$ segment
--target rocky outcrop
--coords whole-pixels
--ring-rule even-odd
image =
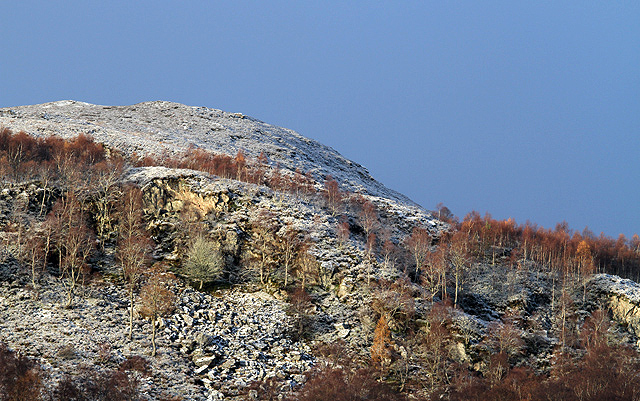
[[[589,299],[596,306],[607,306],[611,311],[614,319],[634,333],[636,338],[640,338],[640,284],[628,279],[624,279],[617,276],[606,274],[597,274],[591,278],[587,284]],[[636,344],[640,347],[640,341]]]
[[[44,187],[40,181],[32,181],[13,184],[3,184],[0,190],[0,227],[5,227],[5,225],[10,223],[11,218],[19,218],[28,214],[32,216],[45,215],[51,208],[53,202],[60,196],[60,192],[58,188]]]
[[[145,214],[152,219],[174,217],[184,210],[187,204],[194,208],[201,218],[213,212],[217,215],[229,210],[231,197],[227,189],[206,187],[215,180],[206,174],[201,172],[183,169],[173,169],[162,167],[148,167],[144,168],[134,168],[129,171],[125,180],[136,184],[142,189],[145,207]]]

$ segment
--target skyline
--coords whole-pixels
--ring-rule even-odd
[[[528,220],[550,229],[565,219],[576,232],[588,229],[611,236],[640,234],[639,186],[640,67],[640,5],[628,2],[587,6],[578,1],[520,5],[508,2],[441,4],[434,2],[410,2],[405,4],[354,2],[348,4],[278,1],[267,4],[238,1],[232,4],[201,2],[175,5],[170,2],[100,3],[69,1],[50,5],[29,1],[8,4],[2,17],[5,59],[0,66],[0,108],[69,99],[107,105],[124,105],[159,99],[241,113],[290,129],[321,142],[369,169],[373,177],[431,210],[441,201],[461,218],[472,210],[523,223]]]

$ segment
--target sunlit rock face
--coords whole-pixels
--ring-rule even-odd
[[[592,301],[600,303],[605,303],[611,310],[613,316],[617,321],[626,326],[640,339],[640,284],[628,279],[624,279],[614,275],[604,274],[598,274],[593,277],[587,285]]]

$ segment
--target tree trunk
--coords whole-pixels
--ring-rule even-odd
[[[285,270],[284,285],[285,289],[287,287],[288,279],[288,263],[285,263]]]
[[[454,308],[457,307],[458,290],[459,286],[459,279],[457,271],[455,274],[455,287],[454,304]]]
[[[72,303],[73,299],[73,287],[69,287],[68,293],[67,296],[67,303],[65,307],[68,309],[71,308]]]
[[[35,273],[36,267],[36,263],[37,261],[34,252],[36,251],[32,250],[31,269],[31,278],[33,289],[36,290],[36,284],[35,279],[36,271]]]
[[[47,197],[47,186],[48,180],[44,180],[43,191],[43,198],[41,203],[39,212],[39,216],[42,216],[44,209],[45,204]]]
[[[132,332],[133,320],[134,304],[134,300],[133,287],[131,284],[130,291],[130,306],[129,327],[129,339],[132,340]]]
[[[155,315],[151,322],[152,326],[152,351],[151,356],[154,357],[156,356],[156,320]]]

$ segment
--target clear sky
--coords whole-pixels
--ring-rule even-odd
[[[294,130],[330,146],[367,167],[374,177],[431,210],[440,201],[461,217],[473,209],[522,223],[528,219],[548,228],[565,219],[576,231],[585,228],[612,236],[640,232],[640,2],[634,1],[284,1],[20,1],[4,1],[0,12],[0,108],[67,99],[120,106],[150,100],[166,100],[242,113]]]

